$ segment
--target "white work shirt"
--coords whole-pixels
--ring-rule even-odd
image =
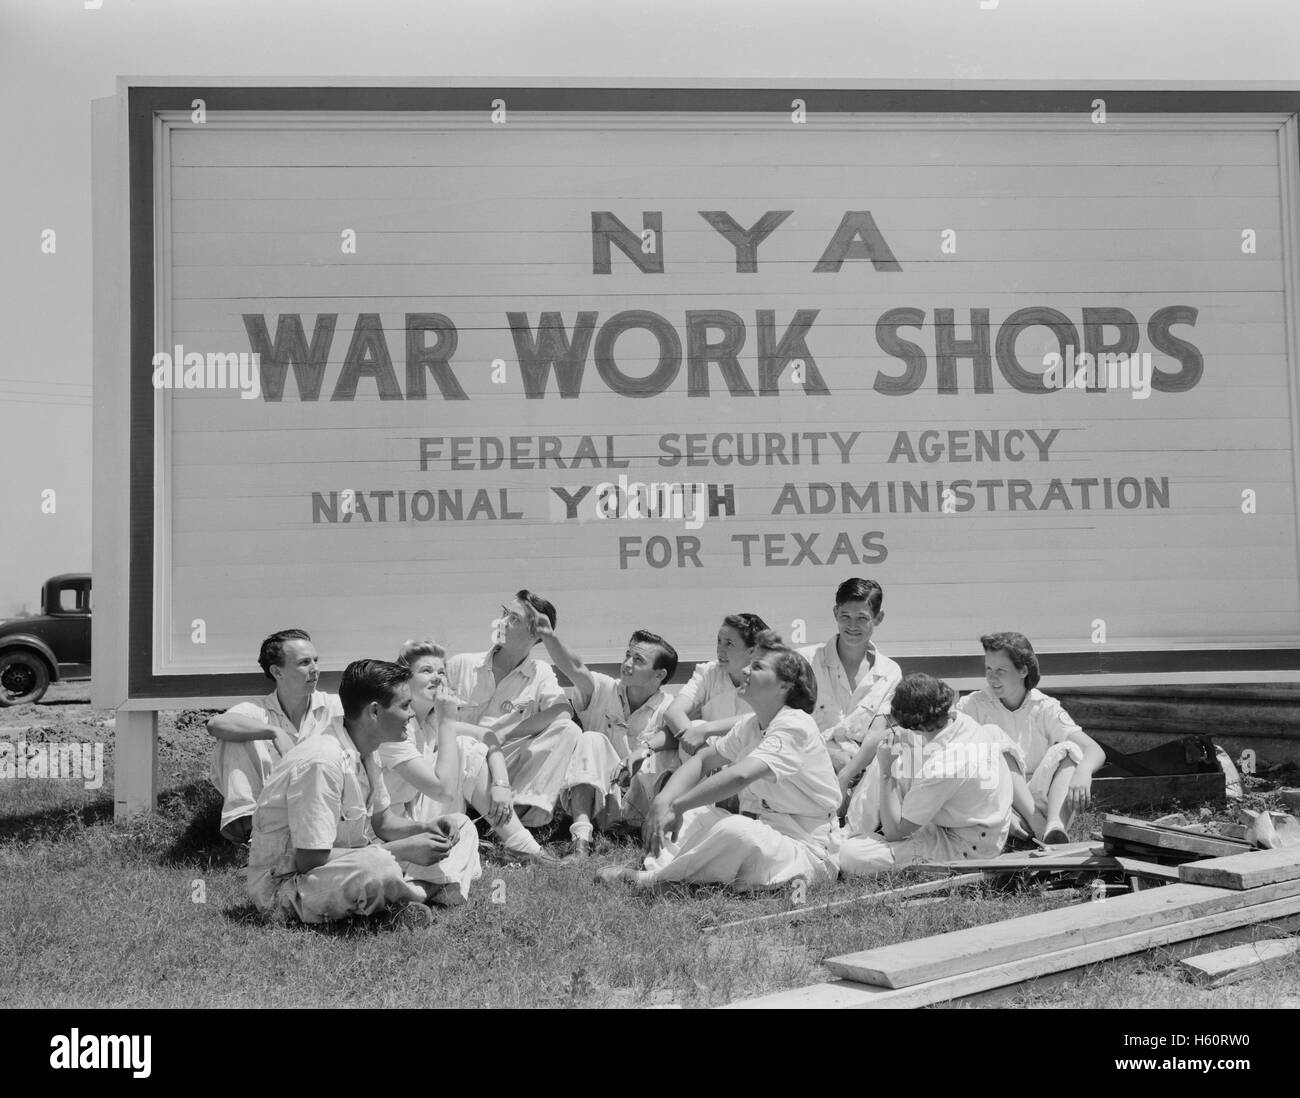
[[[341,703],[337,695],[319,691],[313,692],[300,729],[293,724],[282,708],[276,692],[272,692],[264,697],[251,698],[236,704],[227,710],[227,714],[245,716],[279,729],[287,734],[297,744],[327,728],[334,720],[342,718],[343,714]]]
[[[851,718],[849,727],[837,730],[833,737],[836,742],[854,742],[860,744],[870,724],[880,715],[888,712],[890,699],[902,676],[901,670],[896,662],[882,653],[873,645],[869,645],[870,667],[865,657],[859,671],[857,684],[850,679],[837,651],[837,636],[822,644],[805,647],[798,650],[811,666],[816,680],[818,693],[813,717],[823,734],[847,718]]]
[[[583,730],[599,732],[606,736],[622,761],[626,763],[632,750],[658,732],[662,726],[663,716],[673,699],[660,688],[642,705],[632,712],[622,681],[602,673],[591,672],[595,685],[586,708],[578,709],[579,696],[576,688],[569,688],[566,692]],[[677,752],[674,744],[671,754],[675,760]]]
[[[898,741],[906,754],[897,763],[902,818],[921,826],[933,823],[936,827],[948,829],[971,829],[998,832],[1008,819],[1012,798],[1011,775],[1004,756],[1019,753],[996,725],[982,725],[966,713],[954,712],[950,723],[927,743],[919,733],[904,730]]]
[[[268,781],[259,799],[253,820],[254,852],[260,862],[273,853],[284,854],[299,850],[361,847],[377,841],[371,818],[389,807],[391,803],[378,763],[372,758],[364,762],[340,718],[287,753]]]
[[[962,698],[957,704],[957,710],[970,715],[977,723],[997,725],[1024,754],[1026,776],[1034,774],[1050,746],[1066,740],[1081,730],[1059,703],[1035,688],[1029,691],[1019,707],[1012,712],[986,687]]]
[[[753,712],[748,704],[737,695],[737,688],[726,671],[715,660],[696,665],[692,678],[677,695],[677,699],[685,699],[690,718],[710,721]]]
[[[827,748],[812,716],[786,705],[780,710],[766,729],[759,729],[757,714],[748,713],[725,735],[712,741],[713,748],[730,764],[751,756],[763,762],[771,776],[757,779],[740,792],[740,810],[758,815],[773,813],[798,817],[806,830],[831,821],[838,808],[842,795]]]
[[[494,649],[483,653],[457,654],[446,662],[446,671],[449,688],[461,700],[457,719],[491,729],[516,723],[556,704],[567,704],[568,700],[549,665],[527,657],[497,684],[492,667]]]

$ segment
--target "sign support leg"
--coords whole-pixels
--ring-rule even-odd
[[[117,709],[116,713],[114,763],[114,819],[124,819],[156,808],[157,776],[157,712],[147,711]]]

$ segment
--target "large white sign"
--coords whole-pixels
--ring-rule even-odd
[[[154,400],[153,674],[247,672],[263,634],[290,625],[308,628],[329,667],[430,634],[454,650],[485,648],[502,599],[525,586],[556,602],[562,633],[592,663],[618,658],[635,627],[663,633],[688,658],[706,657],[723,614],[749,610],[808,643],[830,633],[833,588],[851,574],[875,578],[886,590],[881,646],[900,656],[977,655],[980,632],[1017,628],[1045,652],[1135,654],[1177,672],[1180,651],[1288,649],[1300,633],[1289,224],[1294,198],[1278,119],[977,115],[497,112],[224,112],[210,107],[201,125],[184,112],[161,116],[155,145],[154,330]]]

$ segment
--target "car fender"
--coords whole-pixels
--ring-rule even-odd
[[[0,655],[13,648],[18,648],[32,650],[44,659],[49,669],[51,683],[59,681],[59,665],[54,653],[47,643],[34,635],[26,634],[14,634],[0,638]]]

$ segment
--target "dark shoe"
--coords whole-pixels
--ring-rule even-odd
[[[566,864],[582,861],[590,857],[592,843],[590,839],[574,839],[571,844],[570,853],[561,861]]]
[[[423,904],[411,902],[398,907],[390,908],[386,915],[386,924],[394,929],[428,929],[434,922],[433,912]]]
[[[463,894],[459,885],[454,883],[449,883],[432,890],[429,895],[428,903],[434,905],[447,908],[461,906],[466,902]],[[430,912],[430,922],[433,916]]]
[[[252,815],[237,817],[219,831],[221,836],[234,844],[247,847],[251,842],[252,826]]]

